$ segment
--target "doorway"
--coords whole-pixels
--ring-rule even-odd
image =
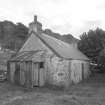
[[[32,72],[33,70],[32,75],[33,86],[43,86],[44,84],[44,77],[45,79],[44,75],[45,77],[44,68],[44,62],[36,62],[38,63],[33,63],[33,68]]]

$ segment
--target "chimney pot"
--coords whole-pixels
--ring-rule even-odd
[[[35,14],[34,19],[35,24],[37,21],[37,16]]]

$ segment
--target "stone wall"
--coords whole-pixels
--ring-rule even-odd
[[[68,87],[69,86],[73,83],[73,84],[77,84],[78,83],[84,79],[86,79],[89,75],[89,63],[87,61],[75,60],[67,60],[60,58],[53,54],[52,54],[48,56],[47,55],[45,63],[46,77],[46,82],[50,84],[60,86],[64,86]],[[82,71],[82,64],[84,64],[84,68]]]
[[[69,78],[70,80],[69,75],[69,61],[67,60],[62,59],[56,56],[56,55],[52,55],[46,58],[46,65],[45,63],[46,67],[45,69],[46,71],[46,79],[47,83],[59,86],[65,86],[69,85]]]

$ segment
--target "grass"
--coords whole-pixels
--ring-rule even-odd
[[[90,77],[88,80],[84,80],[84,81],[76,85],[71,86],[69,89],[69,90],[60,89],[56,87],[57,88],[52,88],[51,86],[47,87],[41,87],[43,88],[36,87],[30,91],[28,91],[22,87],[11,84],[7,82],[4,82],[0,83],[0,105],[105,105],[105,74],[95,74],[95,75]]]

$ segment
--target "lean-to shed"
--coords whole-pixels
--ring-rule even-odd
[[[43,86],[46,84],[50,84],[58,86],[63,86],[68,87],[72,84],[75,84],[79,82],[88,77],[90,73],[89,66],[89,59],[81,52],[75,47],[62,41],[48,35],[42,32],[42,27],[41,23],[37,22],[37,17],[35,17],[34,22],[32,22],[29,26],[29,37],[20,50],[15,57],[11,58],[8,62],[8,80],[12,82],[13,83],[17,83],[24,86],[29,87],[39,86]]]

